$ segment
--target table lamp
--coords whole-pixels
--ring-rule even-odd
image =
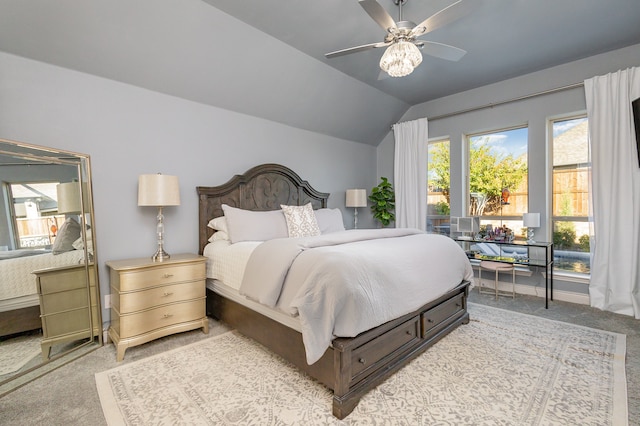
[[[57,211],[61,214],[80,214],[82,210],[82,202],[80,192],[81,189],[80,182],[76,181],[59,183],[56,187],[57,197]]]
[[[538,228],[540,225],[540,213],[523,213],[523,226],[527,228],[527,243],[535,243],[534,236],[534,228]]]
[[[346,192],[346,207],[354,207],[354,229],[357,229],[357,217],[358,211],[356,210],[360,207],[367,207],[367,198],[365,189],[348,189]]]
[[[138,187],[138,206],[154,206],[158,207],[157,223],[157,241],[158,247],[156,252],[152,257],[153,262],[161,262],[170,258],[169,254],[165,252],[163,247],[164,241],[164,229],[162,209],[167,206],[175,206],[180,205],[180,198],[178,176],[163,175],[159,173],[157,174],[147,174],[139,176]]]

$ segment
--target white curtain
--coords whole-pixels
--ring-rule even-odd
[[[592,306],[617,313],[634,316],[640,320],[640,196],[640,171],[633,124],[631,101],[640,97],[640,68],[633,68],[585,80],[585,90],[588,114],[592,165],[592,212],[595,237],[591,240],[591,279],[589,291]]]
[[[427,201],[427,160],[428,138],[428,123],[427,118],[412,121],[399,123],[393,126],[395,141],[394,185],[396,205],[395,212],[396,219],[395,223],[397,228],[417,228],[426,231]]]

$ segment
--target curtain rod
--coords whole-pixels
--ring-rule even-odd
[[[494,103],[491,103],[483,105],[440,115],[428,118],[429,122],[462,114],[476,111],[506,104],[540,96],[584,86],[584,82],[580,82],[539,92],[525,95],[518,97]]]

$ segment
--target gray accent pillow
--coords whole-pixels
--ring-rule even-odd
[[[52,253],[55,255],[74,250],[73,243],[80,237],[81,231],[80,225],[74,218],[68,217],[58,231],[57,235],[52,248]]]
[[[325,208],[315,210],[315,213],[318,225],[320,229],[321,234],[325,234],[335,232],[344,231],[345,227],[343,222],[343,218],[341,210],[337,208],[333,209]]]
[[[286,221],[282,210],[266,211],[253,211],[236,208],[223,204],[222,208],[226,219],[229,237],[232,243],[247,241],[265,241],[277,238],[287,238],[289,235]]]

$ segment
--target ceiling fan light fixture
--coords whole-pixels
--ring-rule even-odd
[[[382,70],[386,72],[392,77],[402,77],[410,74],[422,61],[422,55],[418,48],[411,42],[400,40],[388,47],[380,60],[380,66]]]

